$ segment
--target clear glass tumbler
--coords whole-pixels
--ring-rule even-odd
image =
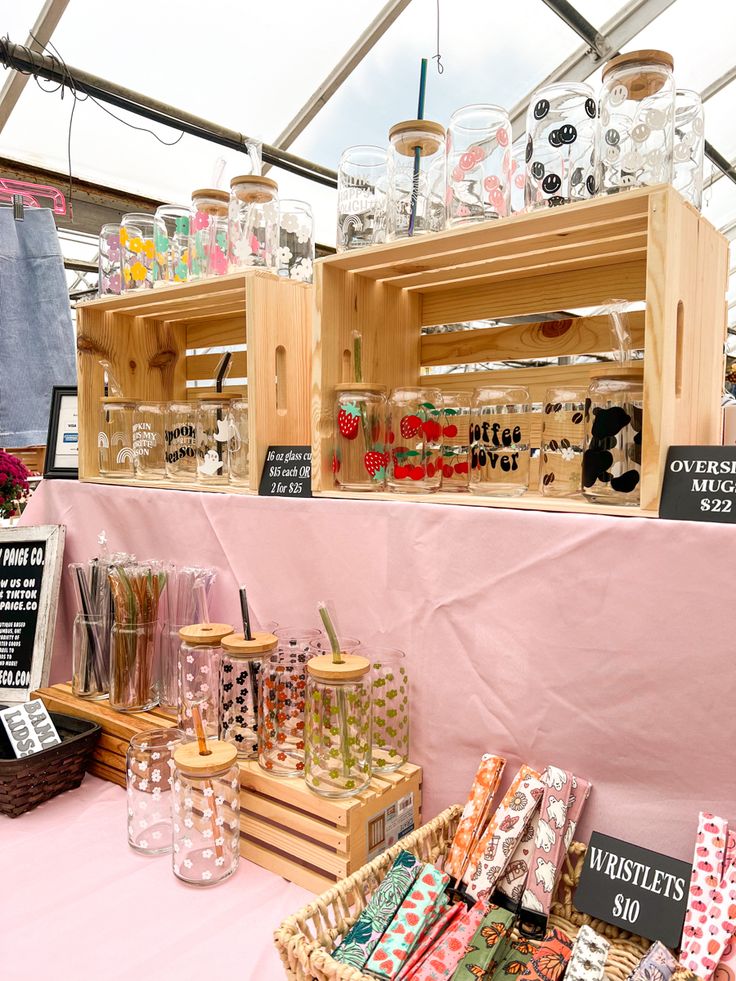
[[[585,415],[585,447],[582,464],[582,487],[585,498],[593,503],[638,506],[640,499],[640,487],[643,411],[643,365],[630,364],[617,366],[609,364],[592,370]]]
[[[179,630],[188,624],[176,624],[164,621],[161,626],[159,641],[159,704],[162,709],[178,716],[179,698],[179,653],[181,642],[179,635]]]
[[[165,473],[167,478],[180,482],[194,482],[197,478],[197,442],[196,421],[197,403],[188,401],[167,403],[164,416],[165,426],[164,438],[165,442]]]
[[[584,417],[587,388],[558,387],[547,390],[543,406],[540,446],[539,488],[541,495],[553,497],[567,497],[580,495],[581,489],[581,472],[584,443]]]
[[[228,272],[228,215],[229,193],[222,189],[196,189],[192,194],[192,217],[190,227],[189,252],[189,278],[193,280],[222,275]]]
[[[673,186],[700,211],[702,204],[704,152],[704,110],[700,94],[691,90],[682,90],[678,89],[676,93],[674,139],[673,159],[674,163]]]
[[[109,646],[104,635],[106,621],[100,616],[87,616],[79,612],[75,618],[73,626],[73,637],[72,663],[73,667],[72,692],[77,697],[94,700],[107,697],[109,690]]]
[[[205,755],[201,754],[197,742],[183,743],[174,750],[173,790],[172,799],[173,849],[172,861],[173,873],[180,879],[192,885],[205,886],[216,885],[231,876],[237,869],[239,862],[240,775],[235,748],[228,742],[210,741]]]
[[[154,286],[185,282],[189,279],[189,248],[191,221],[191,208],[174,205],[161,205],[155,212]]]
[[[433,492],[439,490],[442,479],[442,433],[445,422],[442,393],[438,389],[424,388],[403,388],[392,391],[387,406],[387,442],[390,455],[387,472],[387,484],[390,489],[411,493]]]
[[[442,491],[468,491],[470,454],[469,439],[471,393],[459,391],[443,391],[444,420],[441,449],[442,459]]]
[[[360,653],[369,660],[372,704],[372,763],[374,772],[392,772],[409,760],[410,709],[409,700],[409,683],[405,653],[398,649],[375,647],[361,647]]]
[[[525,204],[528,209],[551,207],[588,198],[595,192],[595,163],[594,159],[597,109],[593,89],[585,83],[561,83],[546,86],[536,91],[532,97],[526,117],[527,155],[525,190]]]
[[[274,653],[278,644],[277,637],[269,632],[252,632],[252,639],[247,640],[242,633],[234,633],[222,639],[221,704],[222,738],[236,746],[239,759],[258,759],[258,728],[261,711],[259,695],[263,663]]]
[[[507,111],[495,105],[478,104],[464,107],[453,112],[448,128],[446,152],[447,156],[447,225],[454,226],[507,216],[510,210],[511,142],[511,127]]]
[[[130,213],[123,216],[120,231],[120,240],[122,251],[122,291],[153,288],[154,280],[155,231],[156,224],[154,214]]]
[[[363,491],[384,490],[387,464],[385,421],[386,405],[385,387],[371,384],[351,382],[336,385],[335,424],[335,442],[332,465],[336,485],[341,489]]]
[[[132,430],[135,474],[140,480],[161,479],[166,476],[166,455],[164,438],[166,403],[159,402],[136,403],[133,419]]]
[[[247,399],[235,398],[231,404],[229,418],[228,464],[230,484],[244,486],[248,485],[249,469],[249,416]]]
[[[279,275],[302,282],[311,283],[313,279],[314,245],[314,221],[311,206],[305,201],[289,199],[280,199],[278,266]]]
[[[239,395],[207,394],[197,396],[196,429],[197,481],[206,484],[227,484],[229,480],[229,461],[228,446],[230,438],[230,409],[232,401]]]
[[[512,148],[510,190],[510,211],[515,214],[525,212],[525,181],[526,159],[526,146],[524,142],[517,141]]]
[[[133,625],[114,623],[111,629],[110,705],[114,710],[126,712],[146,712],[158,704],[158,683],[156,665],[156,647],[158,622],[154,620]]]
[[[122,263],[120,237],[121,225],[109,223],[102,226],[99,235],[98,258],[98,296],[121,294],[122,288]]]
[[[378,217],[383,214],[383,224],[385,225],[387,162],[386,150],[376,146],[354,146],[346,149],[341,155],[338,166],[337,215],[337,250],[341,251],[368,246],[382,239],[373,237],[376,226],[382,224]]]
[[[251,175],[243,175],[232,179],[228,223],[229,263],[231,271],[250,268],[263,268],[276,271],[279,236],[279,217],[278,184],[270,178]]]
[[[192,708],[197,705],[207,738],[217,739],[220,735],[221,701],[221,685],[220,678],[222,654],[221,640],[233,631],[232,625],[216,623],[200,623],[182,627],[179,631],[180,646],[178,654],[178,725],[187,736],[194,738],[197,734]]]
[[[133,427],[133,421],[136,402],[115,397],[103,397],[100,401],[100,423],[98,435],[98,448],[99,470],[102,476],[132,477],[134,472]]]
[[[386,239],[389,241],[444,230],[446,217],[445,198],[445,130],[441,124],[427,120],[410,120],[394,124],[389,133],[390,143],[388,161]]]
[[[524,387],[499,388],[485,387],[474,390],[472,400],[470,434],[471,461],[470,492],[493,496],[520,496],[528,490],[529,476],[531,415],[530,394]]]
[[[150,855],[158,855],[172,852],[173,836],[171,806],[171,792],[173,784],[173,752],[183,741],[183,733],[175,728],[151,730],[133,735],[126,754],[127,829],[129,846],[139,852]]]
[[[335,664],[331,653],[309,660],[305,716],[305,746],[304,777],[307,786],[317,794],[330,798],[346,798],[359,793],[369,784],[372,773],[372,733],[370,666],[366,658],[353,654],[343,654],[341,663]]]

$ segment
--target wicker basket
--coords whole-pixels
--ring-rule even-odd
[[[462,809],[454,805],[389,849],[376,859],[339,883],[283,922],[274,937],[288,980],[298,981],[373,981],[370,977],[356,968],[338,963],[330,955],[336,944],[354,922],[400,850],[407,849],[424,861],[434,862],[444,857],[450,846]],[[618,929],[577,911],[572,902],[582,869],[587,845],[573,841],[562,870],[553,902],[550,923],[574,937],[582,924],[588,924],[608,938],[611,943],[605,973],[613,981],[624,981],[650,945],[649,941]]]
[[[51,718],[62,740],[60,744],[21,759],[0,759],[0,814],[17,817],[60,793],[79,786],[89,765],[101,730],[99,726],[85,720],[51,712]]]

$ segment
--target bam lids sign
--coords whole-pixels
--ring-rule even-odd
[[[659,940],[671,949],[680,944],[687,903],[687,895],[692,867],[687,863],[593,831],[588,848],[580,881],[575,893],[575,907],[580,911],[630,932],[652,940]]]

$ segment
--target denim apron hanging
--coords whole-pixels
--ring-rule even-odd
[[[26,208],[23,221],[14,220],[12,208],[1,207],[0,212],[0,447],[21,447],[46,443],[51,394],[54,385],[76,385],[75,339],[71,320],[68,291],[60,246],[51,210]]]

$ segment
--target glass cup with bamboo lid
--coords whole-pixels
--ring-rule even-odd
[[[254,175],[242,175],[232,179],[228,216],[229,266],[231,271],[254,268],[268,269],[277,272],[277,252],[279,245],[279,215],[278,184],[270,178]]]
[[[263,664],[276,650],[279,640],[275,635],[264,631],[255,631],[248,640],[242,632],[230,634],[222,639],[221,684],[221,734],[223,739],[233,744],[240,759],[258,759],[258,730],[260,715],[260,689]]]

